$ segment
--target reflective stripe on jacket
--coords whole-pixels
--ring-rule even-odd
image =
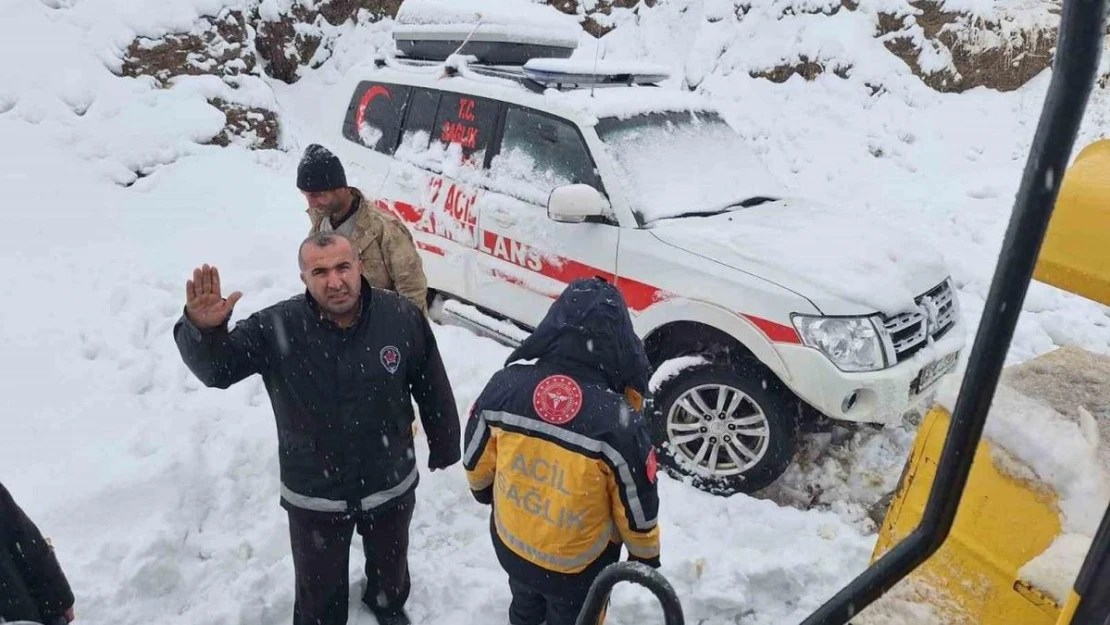
[[[650,445],[645,432],[635,427],[624,431],[591,433],[589,428],[564,428],[531,415],[522,415],[507,411],[484,409],[476,412],[468,426],[464,461],[472,491],[492,490],[494,523],[498,537],[522,559],[547,570],[569,574],[579,573],[596,560],[610,544],[623,544],[634,559],[651,560],[659,558],[658,499],[655,483],[648,476]],[[632,407],[602,400],[612,411],[597,417],[617,422],[621,410],[630,416]],[[536,373],[510,369],[508,376],[533,377]]]

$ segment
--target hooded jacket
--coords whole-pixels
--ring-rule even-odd
[[[25,621],[53,623],[60,619],[66,610],[74,605],[74,595],[52,549],[37,527],[18,505],[4,486],[0,483],[0,622]]]
[[[584,593],[600,570],[619,559],[622,544],[632,559],[659,566],[658,500],[654,451],[635,399],[646,391],[650,367],[641,341],[636,334],[620,291],[599,278],[571,282],[537,328],[506,361],[506,367],[493,376],[473,406],[466,426],[463,461],[472,493],[479,502],[492,504],[491,531],[498,558],[508,574],[535,588],[553,594],[576,595]]]

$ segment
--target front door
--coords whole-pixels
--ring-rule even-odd
[[[483,184],[485,191],[478,200],[480,233],[473,280],[475,302],[533,328],[543,319],[551,304],[571,281],[578,278],[600,276],[610,281],[614,279],[620,230],[614,220],[604,219],[581,223],[562,223],[551,220],[547,214],[547,200],[552,190],[561,185],[582,183],[592,185],[605,195],[598,174],[580,133],[573,124],[541,112],[513,105],[506,105],[502,136]]]

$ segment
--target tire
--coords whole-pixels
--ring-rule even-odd
[[[756,362],[744,361],[733,365],[712,364],[684,370],[659,388],[649,419],[649,427],[660,465],[674,478],[716,495],[727,496],[739,493],[751,494],[765,488],[781,476],[793,460],[798,440],[798,400],[769,369]],[[695,392],[712,413],[708,420],[692,398]],[[708,471],[713,446],[717,447],[716,470]],[[726,388],[723,413],[715,412],[722,390]],[[726,414],[731,406],[733,416]],[[690,429],[698,423],[696,431]]]

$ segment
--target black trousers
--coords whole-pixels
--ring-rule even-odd
[[[509,612],[510,625],[575,625],[586,598],[586,594],[571,596],[554,595],[537,590],[509,576],[509,585],[512,596]],[[607,611],[603,610],[598,625],[604,622]]]
[[[386,509],[353,515],[320,513],[287,507],[296,583],[293,625],[346,625],[349,608],[349,555],[353,531],[357,530],[362,539],[366,560],[365,565],[366,587],[361,600],[374,612],[387,614],[400,612],[410,593],[411,583],[408,566],[409,529],[415,504],[415,490],[411,492]]]

